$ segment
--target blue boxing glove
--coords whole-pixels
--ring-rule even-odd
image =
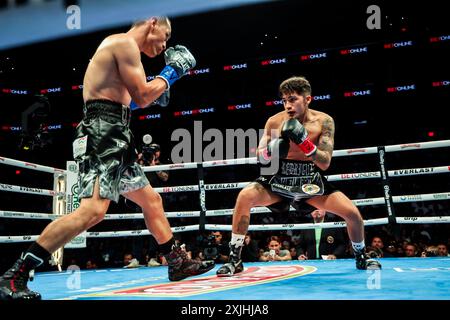
[[[195,67],[196,63],[196,60],[186,47],[181,45],[177,45],[173,48],[172,46],[165,51],[164,55],[166,66],[157,77],[163,79],[167,85],[167,90],[176,81],[188,73],[189,70]]]
[[[170,98],[170,92],[169,90],[165,90],[161,95],[161,96],[151,103],[150,105],[158,105],[162,107],[164,107],[168,106]]]
[[[140,107],[132,100],[131,99],[130,108],[132,110],[140,109]]]

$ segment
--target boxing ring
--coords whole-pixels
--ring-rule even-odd
[[[131,269],[70,270],[61,271],[63,248],[52,255],[52,263],[59,267],[60,272],[37,272],[34,281],[29,283],[30,289],[41,292],[43,299],[110,300],[114,299],[125,300],[185,300],[225,300],[231,298],[237,300],[378,300],[450,300],[450,258],[440,257],[416,258],[381,258],[382,270],[356,270],[353,259],[245,263],[245,272],[231,278],[216,278],[215,273],[220,265],[203,275],[176,282],[170,282],[167,278],[167,267],[142,267]],[[365,179],[381,179],[381,197],[352,200],[356,206],[380,206],[385,208],[385,217],[364,220],[364,226],[411,224],[445,224],[450,222],[450,216],[396,216],[394,208],[397,204],[410,202],[445,201],[450,200],[450,190],[437,193],[392,195],[391,180],[405,176],[443,174],[450,172],[450,163],[444,163],[440,166],[420,168],[387,169],[386,153],[450,147],[450,140],[435,141],[333,151],[333,158],[376,154],[378,165],[377,171],[335,174],[327,176],[330,182],[347,181]],[[206,208],[206,193],[221,190],[242,189],[250,182],[236,182],[213,184],[205,184],[204,173],[217,167],[257,164],[256,158],[244,158],[196,163],[187,163],[145,167],[144,172],[192,169],[197,169],[198,184],[155,188],[158,193],[198,192],[200,210],[188,211],[166,212],[168,218],[198,217],[199,224],[172,227],[173,233],[210,230],[231,231],[231,225],[207,224],[208,217],[232,216],[232,209],[221,209],[215,210]],[[0,183],[0,191],[15,192],[51,197],[53,201],[53,213],[0,211],[0,218],[25,219],[31,220],[40,219],[53,220],[66,213],[66,179],[67,171],[6,158],[0,157],[0,164],[14,166],[54,174],[53,190],[38,189]],[[319,228],[346,228],[345,221],[320,223],[258,224],[250,225],[249,231],[299,230]],[[86,238],[108,238],[150,235],[150,231],[146,230],[87,232]],[[19,235],[15,236],[0,236],[0,249],[2,244],[35,241],[39,235]],[[143,219],[143,213],[106,214],[105,220]],[[267,208],[258,207],[252,209],[251,214],[270,212]]]

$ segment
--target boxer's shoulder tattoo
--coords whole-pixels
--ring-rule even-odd
[[[319,144],[318,148],[324,151],[333,151],[334,143],[334,137],[335,127],[333,119],[331,117],[325,119],[322,125],[322,131],[321,135],[319,139]]]
[[[316,152],[313,156],[312,154],[312,159],[316,161],[325,163],[331,160],[332,155],[334,147],[334,136],[335,128],[334,121],[330,116],[323,121],[322,126],[322,130],[317,148],[323,152]]]

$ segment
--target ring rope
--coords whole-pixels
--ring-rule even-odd
[[[343,220],[338,222],[329,222],[313,224],[314,223],[294,224],[277,224],[255,225],[249,226],[249,231],[289,230],[303,230],[321,228],[342,228],[346,227],[346,223]],[[398,224],[422,224],[445,223],[450,223],[450,216],[435,216],[431,217],[395,217]],[[129,236],[143,236],[152,234],[146,229],[142,230],[119,231],[97,232],[87,232],[87,238],[103,238]],[[9,243],[34,241],[40,236],[36,235],[25,235],[23,236],[0,236],[0,243]],[[364,220],[364,225],[366,226],[383,225],[388,224],[388,218],[378,218],[374,219]],[[231,231],[232,226],[227,225],[207,224],[205,226],[205,230],[210,230]],[[174,233],[178,232],[195,231],[199,230],[199,225],[192,225],[188,226],[176,227],[171,228]]]
[[[4,157],[0,157],[0,164],[2,164],[19,167],[44,172],[56,174],[66,174],[67,172],[66,170],[50,167],[32,163],[28,162],[21,161]]]
[[[435,141],[414,143],[393,145],[385,146],[385,152],[391,152],[417,150],[433,148],[450,147],[450,140],[441,140]],[[202,162],[204,167],[212,167],[234,165],[253,164],[257,164],[257,157],[251,157],[249,158],[230,159],[222,160],[217,160]],[[190,162],[188,163],[173,164],[154,166],[149,166],[143,167],[144,172],[161,171],[166,171],[182,169],[196,169],[198,162]],[[333,157],[351,156],[365,154],[376,154],[378,151],[378,147],[365,147],[367,148],[346,149],[333,151]]]
[[[425,175],[446,173],[450,173],[450,165],[445,166],[413,168],[391,170],[387,171],[390,177]],[[0,191],[34,194],[50,196],[62,196],[65,194],[52,190],[50,190],[5,184],[0,183]],[[354,180],[378,178],[382,178],[379,171],[373,171],[371,172],[346,173],[330,175],[326,176],[327,180],[332,181]],[[216,190],[241,189],[248,185],[251,181],[249,182],[235,182],[211,184],[205,184],[205,190]],[[181,186],[158,187],[153,189],[159,193],[187,192],[192,191],[199,191],[199,185],[185,185]]]
[[[450,200],[450,192],[444,192],[442,193],[416,194],[408,195],[393,196],[394,203],[402,203],[422,201],[431,201]],[[53,220],[58,218],[59,216],[52,214],[9,211],[0,211],[0,218],[12,218],[45,219],[49,219]],[[122,213],[120,214],[109,214],[105,215],[105,220],[143,219],[143,213]],[[385,197],[378,197],[374,198],[357,199],[351,200],[356,206],[380,205],[385,203]],[[169,218],[175,218],[198,217],[200,216],[200,211],[178,211],[174,212],[166,212],[165,215]],[[233,214],[233,209],[220,209],[216,210],[206,210],[206,216],[224,216]],[[255,207],[251,209],[251,213],[264,213],[271,211],[265,207]],[[295,211],[295,209],[291,207],[290,211]]]
[[[13,192],[20,193],[33,194],[45,196],[65,196],[65,193],[61,193],[54,190],[41,189],[22,186],[12,185],[0,183],[0,191]]]
[[[86,238],[109,238],[113,237],[134,236],[143,236],[152,235],[148,229],[143,230],[137,230],[117,231],[95,232],[87,232]],[[35,241],[40,235],[24,235],[22,236],[0,236],[0,243],[7,243],[26,242]],[[192,225],[175,227],[171,227],[172,232],[175,233],[191,231],[195,231],[199,230],[200,226],[198,225]]]

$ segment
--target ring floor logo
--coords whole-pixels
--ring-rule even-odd
[[[311,266],[305,266],[294,265],[290,266],[266,266],[250,267],[243,272],[233,277],[220,278],[215,275],[193,279],[185,281],[173,283],[165,283],[118,290],[83,295],[83,297],[132,297],[185,297],[202,294],[239,288],[273,282],[306,275],[315,272],[318,268]]]

